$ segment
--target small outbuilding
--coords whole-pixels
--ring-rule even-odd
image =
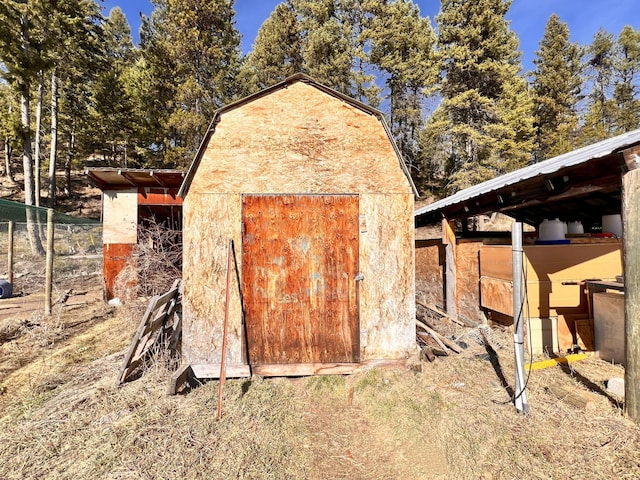
[[[413,215],[415,188],[383,117],[379,111],[324,86],[300,73],[274,86],[218,110],[178,194],[183,198],[183,304],[182,343],[183,367],[177,375],[189,370],[198,378],[217,378],[220,374],[225,316],[228,320],[226,376],[289,376],[352,372],[366,364],[403,364],[416,353],[415,333],[414,240]],[[227,289],[228,250],[232,254],[231,288]]]
[[[98,167],[85,170],[87,175],[92,183],[102,190],[103,254],[103,270],[105,286],[105,297],[109,299],[113,298],[116,278],[130,258],[139,239],[140,227],[149,221],[157,222],[174,231],[180,232],[182,225],[182,199],[176,195],[184,177],[184,172],[179,170],[161,169],[130,169],[106,167]]]

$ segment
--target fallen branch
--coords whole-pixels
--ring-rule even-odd
[[[571,388],[563,385],[556,384],[552,384],[545,387],[546,390],[562,401],[575,407],[581,409],[589,409],[594,407],[596,403],[597,397],[593,394],[589,392],[581,391],[575,388]]]
[[[448,352],[447,348],[444,344],[438,337],[438,336],[433,334],[436,332],[431,331],[427,331],[428,335],[422,332],[417,332],[418,337],[426,341],[429,336],[430,335],[436,342],[441,348],[444,353],[444,355],[448,356]],[[436,353],[434,349],[434,353]]]
[[[442,344],[450,349],[456,353],[461,353],[461,348],[454,342],[450,340],[436,332],[432,325],[429,325],[428,322],[416,319],[416,324],[434,337],[439,344]]]
[[[425,358],[430,362],[431,362],[435,361],[435,356],[430,346],[424,345],[422,347],[421,345],[421,350],[424,355]]]
[[[416,300],[416,304],[434,313],[440,317],[448,319],[457,324],[461,326],[470,326],[458,318],[456,318],[451,316],[434,305],[424,303],[419,300]]]

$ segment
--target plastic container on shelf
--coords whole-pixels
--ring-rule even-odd
[[[611,233],[620,239],[623,235],[622,222],[620,214],[616,214],[612,215],[602,215],[602,233]]]
[[[579,221],[575,221],[573,222],[569,222],[568,225],[568,233],[571,234],[583,234],[584,232],[584,228],[581,222]]]
[[[546,241],[565,240],[565,223],[556,218],[557,219],[551,220],[546,219],[539,225],[538,234],[538,239],[542,241]]]

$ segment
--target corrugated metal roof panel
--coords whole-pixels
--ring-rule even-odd
[[[426,213],[435,212],[449,206],[459,204],[469,200],[534,177],[548,175],[559,171],[565,168],[575,166],[599,158],[606,156],[640,142],[640,129],[638,129],[579,149],[529,166],[506,174],[460,191],[455,194],[415,210],[414,217],[419,217]]]

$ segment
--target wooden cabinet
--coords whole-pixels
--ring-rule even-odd
[[[575,342],[575,319],[588,317],[588,303],[584,285],[585,280],[611,280],[622,273],[622,242],[570,245],[532,245],[524,247],[523,274],[525,289],[525,315],[533,319],[544,319],[553,318],[553,322],[537,320],[532,321],[531,333],[535,340],[534,353],[541,353],[545,350],[552,351],[567,351]],[[480,289],[481,307],[510,317],[514,316],[513,308],[512,271],[512,253],[511,246],[500,246],[484,245],[480,250]],[[540,330],[540,335],[535,335],[535,330]],[[541,333],[550,329],[552,333]]]

